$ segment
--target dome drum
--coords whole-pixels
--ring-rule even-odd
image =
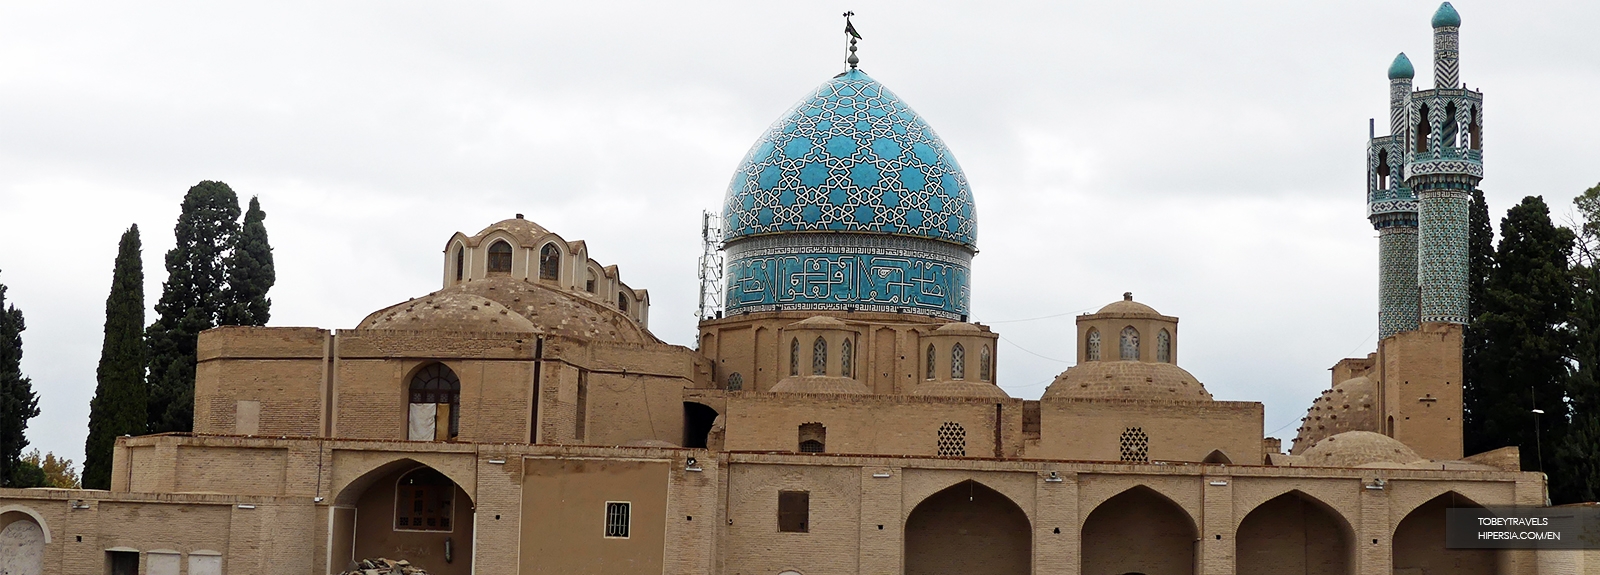
[[[807,233],[753,238],[728,246],[726,310],[731,313],[805,309],[848,311],[910,312],[963,321],[968,314],[971,252],[953,245],[912,238],[858,234]]]

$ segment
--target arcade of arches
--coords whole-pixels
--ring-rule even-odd
[[[1031,572],[1032,536],[1029,520],[1025,513],[1007,497],[980,483],[968,480],[949,487],[925,499],[913,509],[905,524],[905,575],[1025,575]]]
[[[1146,575],[1193,575],[1197,532],[1194,522],[1182,508],[1154,490],[1143,486],[1136,486],[1113,497],[1101,504],[1089,515],[1082,528],[1082,575],[1122,575],[1128,573],[1138,573]]]

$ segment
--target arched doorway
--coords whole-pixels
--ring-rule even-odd
[[[437,575],[467,575],[471,574],[474,530],[473,501],[458,484],[436,469],[409,459],[403,459],[380,466],[348,485],[334,500],[333,543],[329,566],[336,572],[348,568],[353,561],[377,557],[407,561]]]
[[[707,440],[718,414],[715,409],[704,404],[693,402],[683,402],[684,422],[684,436],[682,446],[688,448],[708,448]]]
[[[905,535],[905,575],[1025,575],[1031,573],[1031,524],[1023,510],[1003,494],[970,479],[929,496],[914,508],[907,520]]]
[[[1345,575],[1350,573],[1353,535],[1348,524],[1337,512],[1320,501],[1298,491],[1290,491],[1258,506],[1248,514],[1240,524],[1236,534],[1236,572],[1241,573],[1290,573],[1298,575]]]
[[[1445,544],[1445,527],[1446,509],[1453,507],[1482,507],[1473,501],[1453,492],[1447,492],[1425,503],[1409,513],[1399,524],[1395,531],[1392,549],[1393,568],[1395,572],[1420,575],[1494,575],[1498,573],[1495,550],[1481,549],[1446,549]]]
[[[1081,533],[1082,575],[1122,575],[1130,572],[1148,575],[1193,575],[1197,530],[1188,513],[1169,499],[1146,487],[1136,486],[1105,501],[1089,514]]]
[[[44,556],[43,555],[46,538],[43,528],[28,514],[18,511],[10,511],[0,515],[0,574],[13,575],[43,575]]]

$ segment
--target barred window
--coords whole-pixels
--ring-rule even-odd
[[[1157,333],[1157,361],[1163,363],[1171,363],[1171,337],[1167,330],[1163,329]]]
[[[1131,326],[1123,328],[1120,337],[1120,360],[1139,360],[1139,334],[1137,330]]]
[[[554,243],[546,244],[541,248],[539,264],[539,275],[540,279],[551,280],[556,280],[559,276],[560,261],[559,250]]]
[[[823,424],[815,422],[800,424],[798,431],[799,451],[803,453],[821,453],[825,451],[826,429]]]
[[[1130,427],[1125,430],[1120,439],[1120,457],[1123,462],[1148,462],[1149,437],[1140,427]]]
[[[819,336],[814,340],[813,349],[813,363],[812,368],[813,374],[818,376],[825,375],[827,360],[827,343],[823,337]]]
[[[1086,351],[1085,356],[1088,361],[1100,361],[1100,348],[1101,336],[1097,329],[1091,328],[1087,334]]]
[[[852,377],[853,365],[853,345],[851,339],[847,338],[841,343],[841,376],[846,377]]]
[[[405,531],[452,531],[453,499],[455,484],[441,473],[431,468],[423,467],[407,473],[401,477],[397,485],[395,517],[395,529]]]
[[[609,538],[628,538],[630,534],[630,522],[631,502],[606,502],[605,513],[605,530],[604,537]]]
[[[506,241],[497,241],[488,249],[488,254],[487,271],[491,273],[509,273],[512,268],[512,248]]]
[[[934,346],[930,343],[926,352],[926,359],[925,380],[934,380],[936,367],[935,366],[936,359]]]
[[[797,338],[793,338],[791,342],[789,362],[789,376],[798,376],[799,370],[799,363],[798,358],[800,351],[800,347]]]
[[[980,360],[980,379],[984,382],[990,382],[992,379],[992,356],[989,346],[985,345],[981,347]]]
[[[735,372],[728,376],[727,381],[727,391],[741,391],[743,383],[741,373]]]
[[[964,348],[960,343],[956,343],[952,348],[951,361],[951,378],[955,380],[963,380],[965,376],[965,355]]]

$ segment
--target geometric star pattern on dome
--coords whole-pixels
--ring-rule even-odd
[[[829,80],[793,107],[756,142],[732,178],[725,206],[725,240],[760,234],[794,231],[828,231],[884,233],[923,237],[975,247],[976,231],[973,201],[965,176],[948,149],[928,124],[887,88],[856,69]]]

